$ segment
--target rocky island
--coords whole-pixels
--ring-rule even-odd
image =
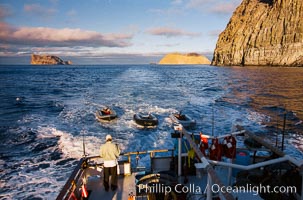
[[[209,59],[206,58],[206,57],[196,53],[181,54],[179,53],[171,53],[166,55],[159,61],[159,63],[157,64],[164,65],[186,65],[205,64],[209,64],[211,63]]]
[[[50,55],[40,55],[32,54],[31,57],[31,64],[36,65],[70,65],[73,63],[70,61],[64,61],[60,58],[56,56]]]
[[[234,65],[240,65],[244,66],[249,65],[272,66],[303,66],[303,25],[302,21],[303,17],[303,0],[243,0],[239,7],[234,12],[226,28],[219,36],[213,56],[212,65],[223,65],[227,66]]]

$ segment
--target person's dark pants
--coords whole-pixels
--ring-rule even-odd
[[[104,186],[107,191],[109,188],[109,177],[111,174],[111,189],[114,190],[117,188],[117,166],[113,166],[115,167],[104,167]]]

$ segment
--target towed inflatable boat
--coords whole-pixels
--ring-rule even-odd
[[[117,118],[117,116],[116,112],[112,109],[108,107],[104,107],[106,108],[103,108],[97,111],[96,113],[96,117],[99,121],[104,122],[108,121],[106,122],[108,122]]]
[[[158,120],[156,116],[150,113],[148,114],[136,113],[138,114],[135,114],[133,118],[136,123],[137,124],[143,126],[154,126],[158,125]]]
[[[196,124],[196,121],[187,115],[185,114],[177,113],[173,113],[175,114],[171,114],[170,117],[173,122],[173,123],[180,124],[185,128],[189,128],[191,129],[195,128]]]

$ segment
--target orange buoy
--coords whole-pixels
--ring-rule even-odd
[[[203,135],[200,131],[200,150],[205,157],[206,155],[206,151],[205,153],[206,149],[208,149],[208,141],[207,137],[203,136]]]

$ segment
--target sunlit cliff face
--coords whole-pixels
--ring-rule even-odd
[[[165,55],[159,62],[159,64],[177,65],[180,64],[191,64],[189,65],[196,64],[210,64],[210,62],[205,56],[194,53],[183,54],[177,53],[172,53]]]
[[[234,12],[224,31],[219,36],[214,53],[212,64],[226,66],[238,65],[247,66],[251,65],[266,66],[296,66],[301,67],[303,63],[302,55],[303,57],[303,36],[302,32],[303,28],[303,24],[301,20],[303,17],[302,7],[303,9],[303,0],[243,0]]]
[[[232,102],[236,102],[242,104],[246,104],[252,107],[257,111],[266,115],[263,122],[266,125],[273,128],[273,130],[278,128],[282,131],[283,127],[284,114],[286,114],[286,128],[289,132],[303,134],[303,92],[302,88],[303,84],[303,70],[299,68],[262,68],[252,67],[251,70],[243,70],[239,67],[234,69],[234,78],[229,84],[235,85],[231,88],[237,88],[232,91],[232,96],[236,96],[236,99],[229,99],[227,95],[227,101]],[[240,82],[236,81],[239,76],[246,77],[246,82]]]

